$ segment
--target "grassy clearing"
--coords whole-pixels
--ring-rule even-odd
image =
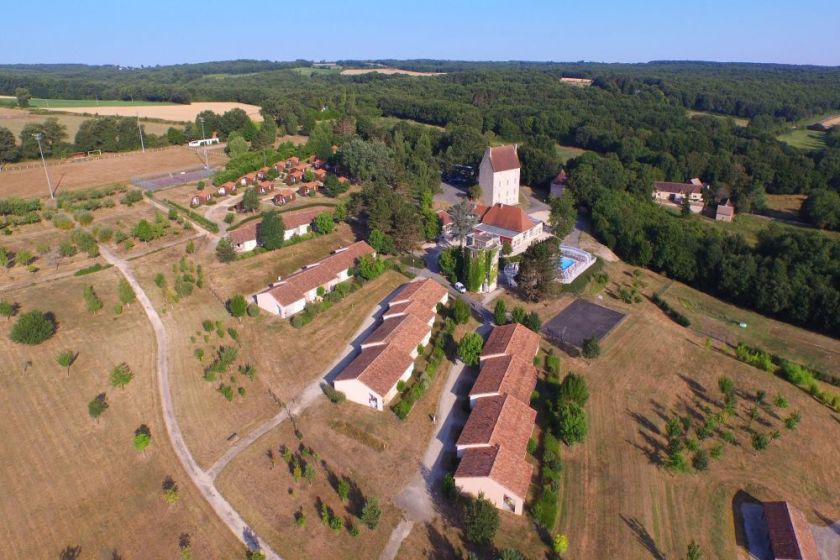
[[[0,473],[6,489],[0,499],[0,515],[6,523],[4,556],[17,558],[56,558],[65,546],[81,546],[83,558],[111,558],[113,550],[127,558],[176,558],[180,533],[191,534],[194,557],[240,557],[241,546],[195,490],[170,449],[159,410],[155,373],[155,346],[151,327],[139,304],[128,305],[118,318],[110,310],[117,301],[119,274],[112,269],[87,276],[60,280],[46,285],[2,294],[21,304],[24,311],[36,308],[55,311],[60,326],[54,337],[35,348],[11,343],[7,335],[11,323],[1,320],[0,345],[5,377],[4,400],[14,406],[5,407],[0,435]],[[125,360],[136,376],[124,389],[113,389],[109,383],[109,370]],[[84,310],[82,288],[91,284],[105,305],[95,316]],[[132,447],[132,435],[141,423],[150,426],[152,443],[142,454]],[[110,407],[96,423],[88,416],[88,401],[105,391]],[[178,483],[180,499],[174,506],[162,500],[161,483],[168,474]],[[68,375],[56,360],[57,354],[70,349],[80,352]],[[25,373],[22,368],[27,361],[32,361]]]
[[[690,218],[701,222],[706,227],[716,229],[729,234],[741,234],[750,245],[756,245],[759,232],[769,227],[772,222],[792,232],[810,231],[833,238],[840,237],[840,233],[826,230],[820,230],[803,225],[797,225],[776,221],[769,217],[750,214],[737,214],[732,222],[717,221],[709,217],[693,214]]]
[[[569,160],[579,156],[586,152],[587,150],[572,146],[568,146],[557,144],[556,149],[559,156],[563,161],[564,164]]]
[[[692,110],[688,110],[687,113],[689,117],[702,116],[708,116],[725,120],[730,119],[734,120],[735,124],[741,127],[745,127],[749,125],[749,119],[716,113],[710,112]]]
[[[798,128],[777,136],[777,139],[799,149],[807,151],[816,151],[825,148],[824,132],[810,130],[803,128]]]
[[[777,195],[769,194],[765,196],[767,209],[764,213],[771,218],[796,221],[800,220],[799,212],[801,207],[807,196],[803,194]]]
[[[379,117],[375,120],[389,129],[393,128],[398,123],[402,122],[413,125],[426,127],[441,131],[445,131],[444,127],[421,122],[412,119],[393,117]]]
[[[290,69],[290,71],[303,76],[310,77],[314,75],[324,76],[325,75],[339,74],[341,72],[340,69],[336,69],[316,67],[299,67]]]
[[[23,127],[29,124],[43,123],[48,118],[53,117],[66,127],[67,137],[71,142],[75,137],[81,124],[91,119],[91,117],[70,114],[38,112],[34,113],[20,109],[7,109],[0,106],[0,126],[9,129],[18,140]],[[141,120],[145,132],[160,135],[165,134],[170,126],[180,127],[181,125],[172,123],[156,122]]]

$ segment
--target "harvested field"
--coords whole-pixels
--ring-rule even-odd
[[[48,162],[50,177],[56,193],[118,182],[127,182],[132,177],[160,173],[165,171],[178,172],[203,164],[203,153],[184,146],[173,147],[151,150],[144,152],[126,152],[114,154],[103,154],[103,156],[82,161],[59,163],[55,161]],[[29,167],[19,170],[5,170],[0,173],[0,196],[43,197],[48,195],[44,169],[34,162]],[[211,165],[221,165],[228,159],[222,149],[207,150]]]
[[[55,311],[60,328],[51,339],[35,347],[12,344],[7,335],[10,323],[3,320],[0,348],[7,383],[4,388],[5,407],[0,433],[0,477],[4,482],[4,492],[0,500],[0,516],[4,521],[4,558],[57,558],[66,546],[81,546],[82,558],[111,558],[113,550],[125,558],[177,558],[179,534],[190,533],[194,557],[217,558],[241,558],[242,548],[190,483],[170,448],[159,409],[155,375],[155,346],[151,327],[139,304],[129,305],[118,318],[110,310],[117,301],[118,274],[112,269],[81,278],[70,278],[2,295],[21,304],[23,312],[34,308]],[[109,382],[109,370],[125,360],[136,376],[124,389],[113,389]],[[93,285],[105,307],[94,316],[85,310],[82,295],[83,285]],[[96,423],[88,414],[88,401],[105,391],[110,407]],[[133,433],[143,423],[150,428],[152,443],[142,454],[132,447]],[[168,474],[178,483],[179,502],[169,506],[162,498],[161,483]],[[56,355],[69,349],[80,353],[68,373],[56,363]]]
[[[59,123],[66,127],[68,140],[73,141],[79,128],[82,123],[91,119],[91,117],[69,114],[56,113],[56,115],[34,114],[26,110],[0,107],[0,127],[8,128],[14,135],[19,143],[20,133],[25,125],[40,123],[51,117],[58,119]],[[144,130],[148,133],[159,135],[165,134],[170,126],[181,126],[174,123],[154,122],[141,120]]]
[[[444,75],[447,73],[421,72],[392,68],[353,68],[351,69],[345,69],[341,70],[340,74],[343,75],[353,76],[366,74],[374,72],[388,75],[401,74],[412,76],[435,76]]]
[[[771,218],[797,221],[801,219],[799,214],[801,207],[807,196],[803,194],[779,195],[767,194],[765,196],[767,209],[763,212]]]
[[[260,107],[238,102],[195,102],[188,105],[178,104],[167,105],[163,104],[142,105],[92,106],[67,106],[54,109],[43,107],[50,112],[54,110],[71,113],[97,115],[134,116],[178,122],[187,122],[194,121],[198,114],[207,110],[220,114],[235,108],[239,108],[245,111],[251,119],[257,122],[262,122],[262,117],[259,112]]]

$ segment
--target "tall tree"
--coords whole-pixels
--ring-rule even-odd
[[[30,91],[26,88],[19,87],[15,89],[15,96],[19,107],[23,108],[27,108],[32,97]]]
[[[259,226],[258,232],[260,245],[269,250],[274,250],[282,247],[285,240],[285,226],[281,216],[276,212],[267,212],[263,214],[263,218]]]
[[[16,144],[14,134],[8,129],[0,126],[0,165],[6,162],[14,162],[18,160],[20,156],[19,150]]]
[[[577,218],[577,213],[571,191],[567,191],[560,197],[549,197],[550,210],[549,221],[555,236],[561,240],[574,230]]]
[[[469,203],[463,200],[447,209],[448,214],[452,220],[451,229],[452,233],[460,242],[461,246],[463,246],[466,236],[472,231],[478,220]]]
[[[558,240],[551,238],[532,245],[523,254],[516,280],[519,290],[524,297],[532,301],[539,301],[546,296],[555,278],[559,253]]]

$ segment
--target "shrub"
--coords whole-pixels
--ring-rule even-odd
[[[97,419],[109,408],[109,404],[105,393],[101,393],[89,402],[88,407],[89,414],[92,418]]]
[[[370,529],[373,530],[377,527],[379,521],[382,513],[377,500],[374,496],[366,500],[361,513],[361,522]]]
[[[468,304],[460,298],[455,298],[453,305],[453,317],[457,324],[465,324],[469,321],[470,317],[470,310]]]
[[[692,464],[695,469],[699,471],[704,471],[708,469],[709,458],[707,452],[701,449],[696,451],[694,455],[692,460]]]
[[[133,379],[134,375],[127,364],[123,362],[112,369],[110,376],[110,382],[113,387],[123,387],[129,383]]]
[[[259,307],[255,304],[254,303],[250,303],[247,307],[246,312],[249,317],[254,317],[258,316],[260,311]]]
[[[587,358],[592,359],[597,358],[600,354],[601,351],[599,342],[597,338],[593,336],[588,338],[583,341],[582,350],[583,356]]]
[[[464,530],[466,539],[470,542],[477,544],[486,544],[492,541],[498,528],[499,522],[499,516],[498,511],[494,505],[485,498],[483,494],[479,494],[478,498],[469,500],[466,506],[464,516]]]
[[[51,313],[45,313],[38,310],[34,310],[21,314],[11,331],[10,336],[11,340],[17,343],[31,345],[36,345],[48,339],[55,333],[56,327],[55,320]]]
[[[452,473],[446,472],[442,480],[441,487],[442,493],[445,498],[450,502],[454,502],[458,495],[458,489],[455,483],[454,477]]]
[[[465,334],[459,343],[458,348],[458,354],[460,359],[467,365],[477,365],[479,362],[479,358],[484,342],[481,336],[473,331]]]
[[[552,353],[546,355],[545,360],[545,368],[548,373],[555,376],[559,374],[561,364],[560,359],[557,355]]]

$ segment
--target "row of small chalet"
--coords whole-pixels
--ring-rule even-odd
[[[498,237],[502,243],[507,242],[511,244],[513,254],[518,254],[522,252],[532,243],[540,238],[543,232],[543,223],[530,218],[521,207],[500,203],[488,207],[480,203],[474,203],[471,208],[477,219],[477,223],[473,229],[474,233],[483,233]],[[438,211],[443,233],[448,236],[452,236],[452,219],[445,210]]]
[[[306,266],[286,278],[280,278],[267,289],[254,295],[257,305],[267,312],[287,318],[304,310],[306,304],[320,300],[323,294],[330,292],[340,283],[352,278],[351,272],[361,257],[365,255],[376,256],[375,250],[364,241],[358,241],[346,247],[338,249],[324,259]]]
[[[318,207],[289,212],[280,215],[285,228],[284,235],[284,242],[296,236],[301,236],[309,233],[312,221],[319,215],[329,209],[325,207]],[[238,252],[246,252],[255,249],[260,243],[259,222],[251,221],[228,233],[228,238],[234,248]]]
[[[334,380],[334,389],[344,392],[348,400],[382,412],[398,392],[397,387],[400,381],[406,382],[411,376],[420,347],[429,343],[438,304],[447,304],[448,290],[432,279],[414,280],[403,285],[389,303],[389,307],[383,315],[383,322],[361,343],[361,351],[347,367]]]
[[[532,466],[526,459],[528,441],[531,436],[537,412],[530,407],[530,399],[537,382],[537,371],[532,362],[539,349],[540,335],[516,323],[497,327],[491,332],[480,356],[479,374],[469,394],[471,410],[470,415],[456,443],[457,456],[461,459],[454,475],[455,483],[462,491],[475,496],[482,494],[499,509],[521,515],[533,472]]]

